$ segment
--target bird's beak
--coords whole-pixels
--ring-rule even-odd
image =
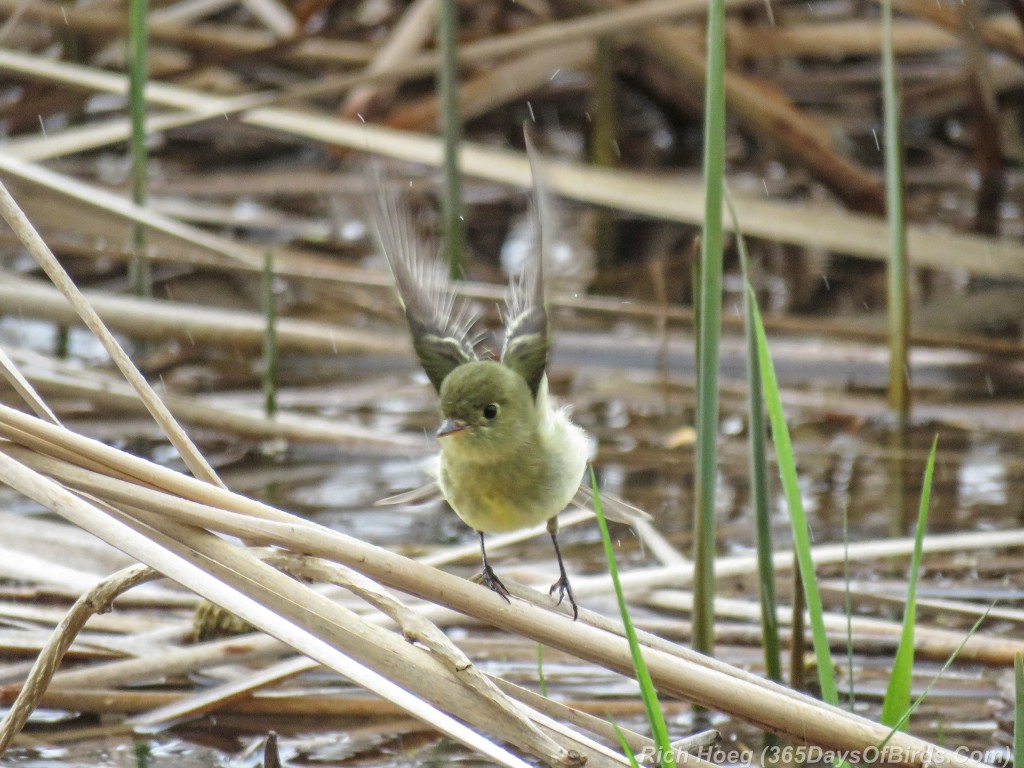
[[[468,425],[467,423],[461,420],[451,419],[444,419],[440,425],[435,434],[436,437],[440,438],[457,433],[465,429]]]

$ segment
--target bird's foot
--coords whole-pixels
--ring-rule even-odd
[[[557,599],[557,604],[560,605],[567,596],[571,607],[574,621],[578,619],[578,606],[568,578],[567,574],[563,571],[560,577],[551,587],[549,591],[549,595],[554,595],[557,589],[558,594]]]
[[[489,565],[485,564],[478,580],[485,586],[503,598],[506,602],[511,603],[509,591],[497,576]]]

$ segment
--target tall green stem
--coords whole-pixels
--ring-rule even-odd
[[[597,40],[597,56],[595,65],[593,93],[591,105],[592,116],[590,142],[591,161],[597,166],[611,168],[617,164],[616,147],[616,124],[617,120],[615,84],[615,50],[609,38],[603,37]],[[609,209],[598,209],[596,229],[595,253],[600,267],[611,267],[614,262],[616,248],[617,222],[614,213]]]
[[[892,35],[892,0],[883,0],[882,7],[883,48],[882,52],[884,131],[884,150],[886,174],[886,204],[889,229],[888,295],[889,338],[890,352],[888,398],[890,407],[904,421],[910,409],[908,354],[909,332],[908,283],[903,193],[903,160],[901,148],[899,95],[896,79]]]
[[[129,64],[129,103],[131,126],[132,188],[133,202],[139,206],[146,206],[148,181],[145,118],[146,114],[145,89],[148,76],[148,32],[147,28],[148,0],[131,0],[130,7]],[[148,296],[152,294],[152,282],[150,266],[146,252],[145,229],[137,222],[132,229],[134,257],[129,270],[129,282],[135,295]]]
[[[765,423],[764,402],[756,333],[752,316],[756,310],[748,255],[744,236],[728,189],[724,188],[724,196],[733,224],[741,266],[747,288],[744,309],[744,326],[747,345],[747,370],[751,497],[756,523],[756,542],[760,590],[763,642],[767,677],[778,682],[782,681],[781,658],[771,528],[771,505],[769,497],[768,466],[766,444],[768,431]]]
[[[465,275],[465,228],[463,215],[462,190],[458,155],[461,142],[461,121],[459,116],[457,51],[458,31],[458,5],[456,0],[441,0],[439,9],[438,40],[441,51],[441,65],[438,75],[438,87],[441,107],[439,127],[444,143],[445,177],[442,205],[444,230],[445,254],[450,274],[454,279]]]
[[[261,284],[261,300],[265,323],[263,341],[263,355],[264,369],[262,378],[265,414],[272,419],[277,413],[278,346],[277,339],[277,301],[274,289],[274,259],[272,249],[265,250]]]
[[[694,648],[705,653],[713,653],[714,629],[715,484],[717,465],[717,434],[719,413],[718,380],[722,276],[722,194],[724,167],[725,96],[724,87],[725,53],[724,22],[724,0],[711,0],[708,15],[707,46],[707,75],[704,152],[705,210],[702,249],[699,320],[696,471],[695,488],[696,511],[695,518]]]

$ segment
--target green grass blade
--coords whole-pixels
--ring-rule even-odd
[[[641,768],[634,755],[625,736],[614,720],[610,718],[610,721],[624,754],[629,761],[631,768]]]
[[[148,76],[148,33],[147,28],[148,0],[130,0],[129,77],[129,107],[132,132],[131,139],[132,165],[132,183],[133,201],[139,204],[145,204],[148,182],[145,136],[145,118],[146,114],[145,89]]]
[[[134,753],[136,760],[136,768],[147,768],[150,763],[151,748],[150,747],[149,742],[141,741],[136,741],[134,744]]]
[[[273,252],[267,248],[264,257],[261,283],[262,305],[265,322],[263,341],[263,368],[262,385],[264,397],[265,412],[268,417],[273,417],[277,411],[278,348],[277,339],[277,304],[274,286]]]
[[[724,164],[725,98],[724,75],[725,67],[724,0],[711,0],[708,11],[704,157],[705,209],[702,243],[698,356],[697,428],[695,495],[696,506],[694,539],[695,559],[693,629],[695,649],[710,655],[714,649],[714,621],[715,493],[717,461],[719,339],[721,323],[722,261],[723,240],[722,211]]]
[[[659,751],[660,765],[664,768],[676,765],[663,714],[658,701],[656,692],[641,651],[634,626],[631,620],[619,577],[612,544],[604,516],[595,474],[592,465],[589,468],[594,507],[600,530],[610,574],[613,584],[642,699],[656,747]]]
[[[795,690],[801,691],[806,689],[806,674],[808,666],[805,662],[806,652],[805,632],[806,628],[805,616],[806,608],[806,600],[803,588],[798,557],[794,544],[793,548],[792,587],[792,598],[790,626],[789,668],[790,672],[789,686]]]
[[[132,192],[134,204],[141,206],[146,206],[148,186],[148,161],[145,124],[146,110],[145,89],[148,76],[148,32],[147,28],[148,0],[131,0],[129,14],[130,33],[129,38],[129,105],[131,128]],[[146,252],[145,229],[136,222],[132,228],[134,256],[129,266],[129,283],[135,295],[148,296],[152,295],[152,281],[150,265]]]
[[[465,276],[465,235],[461,175],[458,156],[462,138],[462,128],[460,116],[457,55],[458,47],[458,5],[456,0],[441,0],[439,9],[438,40],[441,51],[441,60],[438,75],[438,86],[440,106],[440,130],[444,144],[445,187],[442,202],[444,233],[445,255],[451,277],[456,279]]]
[[[844,504],[843,509],[843,532],[844,552],[843,567],[844,589],[844,610],[846,618],[847,683],[847,691],[848,707],[851,712],[855,711],[854,657],[854,651],[852,627],[852,595],[850,583],[849,534],[849,526],[848,505]]]
[[[904,418],[910,410],[910,398],[908,378],[909,306],[903,192],[903,161],[901,148],[899,103],[892,38],[892,0],[883,0],[881,5],[883,38],[882,53],[884,138],[886,188],[886,205],[889,228],[889,254],[887,283],[890,351],[888,397],[890,408]]]
[[[937,436],[933,442],[924,474],[913,554],[910,568],[907,601],[903,622],[901,637],[894,661],[882,707],[881,723],[892,726],[901,721],[910,704],[914,654],[914,634],[916,619],[916,593],[922,555],[924,533],[926,525],[937,444]]]
[[[744,308],[744,326],[747,345],[747,372],[751,495],[754,508],[756,524],[756,545],[760,586],[760,602],[766,673],[769,679],[782,682],[782,671],[772,540],[771,533],[769,487],[766,443],[767,437],[760,367],[757,350],[757,340],[751,318],[753,313],[752,297],[749,293]],[[725,187],[725,198],[737,237],[737,244],[745,283],[750,283],[748,255],[746,244],[731,197]]]
[[[903,726],[924,700],[959,654],[968,640],[976,633],[996,603],[994,601],[976,621],[936,674],[929,682],[926,687],[905,712],[897,723],[892,726],[888,734],[876,747],[880,750],[885,747],[892,738]],[[943,743],[942,738],[938,743]]]
[[[1018,651],[1014,656],[1015,702],[1014,713],[1013,766],[1024,766],[1024,656]]]
[[[616,49],[609,37],[601,37],[596,41],[597,47],[590,112],[592,116],[589,141],[590,162],[599,167],[612,168],[617,164],[617,146],[616,141],[618,114],[616,86]],[[599,269],[609,268],[614,265],[618,236],[618,217],[613,210],[601,207],[596,211],[598,218],[595,227],[595,252]]]
[[[750,303],[758,342],[758,354],[766,403],[770,420],[781,481],[787,503],[799,569],[812,630],[812,642],[817,662],[817,671],[823,699],[833,705],[839,703],[830,650],[824,626],[823,611],[813,563],[808,526],[802,503],[788,427],[785,420],[775,372],[762,320],[755,300]],[[748,293],[753,296],[752,288],[748,285]]]

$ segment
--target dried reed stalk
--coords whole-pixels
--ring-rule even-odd
[[[873,259],[886,259],[888,252],[886,224],[876,218],[818,206],[772,202],[734,194],[737,213],[747,235]],[[672,221],[698,224],[703,214],[703,184],[699,179],[666,178],[565,163],[549,163],[550,188],[565,197]],[[436,138],[370,126],[306,112],[276,108],[259,108],[244,113],[240,119],[246,123],[343,146],[436,166],[440,163],[441,148]],[[910,225],[907,229],[908,253],[917,265],[980,275],[1024,276],[1021,245],[1011,241],[965,234],[933,226]],[[99,91],[121,93],[125,86],[121,76],[45,60],[0,49],[0,69]],[[463,172],[484,179],[529,187],[529,166],[522,155],[466,142],[460,157]],[[232,102],[177,87],[153,83],[146,91],[152,103],[209,116],[232,106]],[[0,171],[26,178],[42,179],[47,172],[0,153]],[[83,191],[80,199],[88,203],[94,193]],[[217,243],[212,249],[222,253],[224,243]],[[245,248],[246,259],[253,255]]]
[[[197,526],[325,558],[352,567],[379,582],[451,608],[629,675],[631,664],[623,639],[604,630],[516,603],[509,605],[486,589],[288,515],[280,511],[182,476],[174,483],[188,494],[223,503],[213,506],[184,500],[125,481],[66,466],[59,471],[63,481],[130,511],[119,518],[126,525],[159,541],[162,546],[199,556],[205,569],[293,618],[317,616],[336,646],[369,654],[383,643],[395,653],[387,635],[376,634],[367,626],[354,633],[356,615],[338,614],[340,607],[318,596],[290,597],[280,602],[294,587],[283,583],[267,565],[254,563],[225,542],[200,535]],[[865,748],[885,737],[887,729],[727,667],[679,650],[674,653],[660,643],[644,652],[656,684],[662,691],[724,711],[765,728],[836,748]],[[118,452],[11,410],[0,409],[1,430],[23,443],[31,443],[51,454],[62,445],[71,445],[94,465],[134,466],[148,463],[126,455],[113,462],[111,457]],[[921,765],[938,748],[900,734],[890,743],[905,750],[908,765]],[[419,671],[443,676],[431,680],[438,686],[445,673],[433,663]],[[58,465],[40,456],[33,460],[49,472],[58,472]],[[154,466],[145,473],[152,479],[174,473]],[[966,766],[972,762],[950,753],[949,759]],[[125,506],[129,498],[146,509]],[[11,459],[0,459],[1,472]],[[406,663],[422,663],[416,655]],[[250,568],[259,568],[259,578]]]
[[[161,401],[72,281],[5,187],[0,183],[0,213],[38,263],[99,341],[182,457],[186,464],[197,477],[214,484],[221,484],[216,473]]]
[[[321,596],[220,539],[198,529],[164,520],[168,533],[146,526],[104,504],[90,503],[7,456],[0,453],[0,476],[8,485],[165,574],[254,625],[261,628],[345,676],[383,695],[443,732],[505,765],[526,765],[396,685],[338,650],[337,635],[331,643],[301,626],[322,613],[334,631],[352,636],[361,620]],[[416,652],[399,638],[394,643],[378,633],[370,647],[385,668],[403,658],[399,668],[411,670],[416,661],[425,681],[442,668],[421,651]],[[481,701],[465,704],[486,711]],[[455,692],[461,687],[453,680]]]
[[[110,610],[111,603],[121,594],[146,581],[157,577],[156,572],[146,566],[135,565],[116,573],[79,598],[54,631],[49,642],[41,651],[23,686],[0,724],[0,754],[6,751],[15,735],[21,731],[32,712],[38,705],[53,675],[71,644],[88,619],[94,614]]]
[[[199,345],[208,344],[222,345],[250,351],[259,349],[264,321],[258,313],[224,309],[185,302],[173,302],[156,299],[144,299],[90,290],[82,294],[106,325],[141,339],[177,339]],[[313,321],[280,318],[277,325],[278,342],[282,350],[327,354],[363,353],[401,353],[407,351],[407,341],[393,333],[355,329]],[[63,324],[74,323],[80,317],[59,292],[38,282],[0,272],[4,280],[0,288],[0,302],[26,315]]]

